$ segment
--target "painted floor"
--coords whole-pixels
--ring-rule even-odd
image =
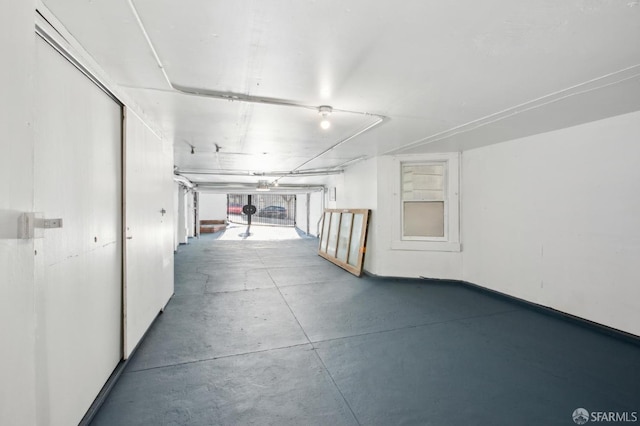
[[[640,346],[455,283],[355,277],[316,255],[317,240],[289,232],[287,239],[270,240],[266,234],[278,234],[277,228],[252,228],[253,236],[239,236],[246,229],[229,228],[225,235],[209,234],[180,247],[175,257],[175,296],[146,336],[92,424],[103,425],[575,425],[572,415],[577,408],[586,408],[592,420],[602,412],[640,419]]]

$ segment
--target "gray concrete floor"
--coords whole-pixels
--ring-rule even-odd
[[[455,283],[355,277],[316,255],[317,239],[303,238],[269,241],[259,232],[252,237],[238,239],[239,228],[230,228],[224,239],[218,234],[207,235],[180,247],[175,257],[175,295],[163,314],[159,316],[94,420],[93,425],[355,425],[573,425],[572,412],[580,406],[593,411],[640,412],[640,347],[578,325]]]

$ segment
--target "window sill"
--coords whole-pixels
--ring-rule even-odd
[[[459,242],[435,241],[408,241],[396,240],[391,242],[391,249],[394,250],[419,251],[430,251],[453,252],[461,252],[461,245]]]

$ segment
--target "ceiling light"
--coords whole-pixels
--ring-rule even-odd
[[[194,146],[191,146],[191,154],[195,154]]]
[[[320,106],[318,109],[319,114],[322,118],[320,125],[322,129],[328,129],[331,125],[330,121],[328,120],[328,116],[332,113],[332,108],[333,107],[324,105],[325,106]]]
[[[261,192],[270,190],[269,185],[267,180],[260,180],[256,189],[257,191],[261,191]]]

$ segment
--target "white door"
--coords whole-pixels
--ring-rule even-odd
[[[155,318],[167,303],[173,293],[173,180],[173,161],[171,144],[158,137],[139,117],[129,110],[125,110],[125,155],[126,159],[125,176],[126,233],[125,250],[126,254],[125,317],[125,343],[124,354],[127,358],[139,342]]]
[[[36,301],[37,323],[36,357],[39,424],[71,425],[79,422],[120,360],[122,349],[122,197],[121,181],[122,111],[119,105],[61,55],[37,36],[35,88],[36,103],[34,164],[35,172],[35,212],[42,212],[45,218],[62,218],[62,228],[44,230],[42,238],[36,240]]]

